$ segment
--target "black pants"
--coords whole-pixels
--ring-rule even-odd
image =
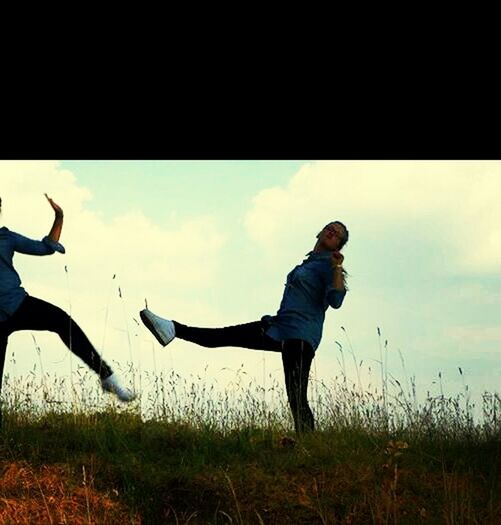
[[[49,303],[28,295],[14,314],[5,321],[0,322],[0,392],[2,384],[3,373],[8,337],[14,332],[22,330],[49,331],[57,333],[67,347],[103,379],[112,375],[112,370],[100,356],[80,327],[61,309]]]
[[[265,334],[267,326],[265,322],[259,321],[238,325],[219,328],[200,328],[186,326],[174,321],[176,337],[192,342],[205,347],[219,347],[230,346],[281,352],[284,371],[286,388],[288,399],[295,425],[296,432],[299,433],[310,430],[314,430],[314,418],[307,399],[307,391],[309,374],[314,352],[310,344],[298,339],[289,339],[282,342],[273,339]]]

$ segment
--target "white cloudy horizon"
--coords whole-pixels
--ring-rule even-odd
[[[69,310],[104,357],[118,364],[130,361],[143,370],[175,370],[182,375],[200,373],[208,365],[211,377],[225,384],[241,366],[258,382],[269,372],[281,379],[280,355],[241,349],[206,349],[177,340],[163,350],[136,320],[146,298],[154,312],[192,325],[215,326],[248,322],[277,311],[286,274],[312,249],[318,229],[334,218],[344,221],[351,234],[344,251],[350,289],[341,309],[327,311],[323,338],[315,359],[315,378],[325,380],[340,374],[337,341],[347,348],[347,334],[358,359],[376,366],[379,355],[377,327],[388,341],[389,364],[397,377],[403,373],[398,352],[404,355],[406,369],[427,389],[440,373],[452,391],[457,391],[465,377],[473,391],[497,391],[501,373],[500,358],[501,329],[498,321],[501,302],[501,208],[497,204],[501,188],[501,161],[306,161],[285,169],[285,163],[247,162],[248,172],[256,171],[256,183],[230,175],[238,162],[198,162],[199,179],[179,174],[183,161],[156,162],[154,175],[140,162],[100,162],[100,178],[91,174],[95,162],[1,161],[0,166],[0,194],[4,206],[0,224],[32,238],[41,238],[49,232],[54,214],[42,195],[47,192],[66,212],[61,241],[68,252],[40,258],[15,254],[15,265],[28,292]],[[37,358],[30,332],[11,335],[4,373],[21,374],[30,370]],[[46,369],[63,375],[69,372],[67,350],[54,334],[36,333]],[[120,183],[120,169],[132,169],[132,175]],[[457,373],[458,366],[465,372],[461,379]],[[15,366],[8,357],[15,353]]]

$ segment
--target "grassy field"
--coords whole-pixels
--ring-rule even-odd
[[[149,377],[154,388],[141,405],[119,406],[88,386],[79,375],[70,396],[57,379],[29,377],[15,382],[5,377],[3,395],[3,421],[0,433],[0,523],[99,524],[387,524],[443,523],[448,524],[501,524],[501,398],[485,392],[479,418],[473,418],[473,406],[464,392],[451,398],[441,394],[418,404],[412,385],[407,392],[398,382],[382,379],[382,388],[362,391],[357,383],[340,376],[330,385],[314,385],[312,404],[318,424],[318,431],[299,437],[295,436],[281,385],[271,385],[265,393],[258,386],[225,393],[214,392],[204,380],[189,383],[173,373],[166,377]],[[144,418],[144,405],[150,405],[150,417]]]

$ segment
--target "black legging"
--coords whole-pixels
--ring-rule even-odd
[[[77,323],[72,319],[61,309],[49,303],[28,295],[14,314],[5,321],[0,322],[0,392],[1,390],[6,350],[9,335],[17,331],[24,330],[49,331],[57,333],[67,347],[103,379],[111,375],[112,371],[108,364],[102,359]]]
[[[309,374],[314,352],[310,344],[300,339],[288,339],[282,342],[273,339],[265,334],[267,326],[265,322],[259,321],[221,328],[204,328],[190,327],[174,321],[176,337],[192,342],[205,347],[217,347],[230,346],[281,352],[285,378],[286,390],[297,434],[310,430],[314,430],[314,418],[307,399],[307,391]]]

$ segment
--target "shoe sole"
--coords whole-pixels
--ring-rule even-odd
[[[140,311],[140,317],[143,323],[150,331],[161,345],[165,347],[170,341],[169,342],[165,342],[155,328],[153,324],[144,312],[145,311]]]
[[[108,394],[114,395],[119,401],[127,403],[134,401],[137,397],[137,395],[133,395],[130,397],[125,398],[125,397],[120,396],[117,392],[113,390],[109,390],[105,388],[103,388],[104,392],[106,392]]]
[[[131,396],[127,396],[126,398],[122,396],[114,389],[108,386],[104,386],[102,383],[101,386],[102,388],[105,393],[115,395],[120,401],[125,402],[130,402],[136,399],[137,398],[137,394],[131,394]]]

